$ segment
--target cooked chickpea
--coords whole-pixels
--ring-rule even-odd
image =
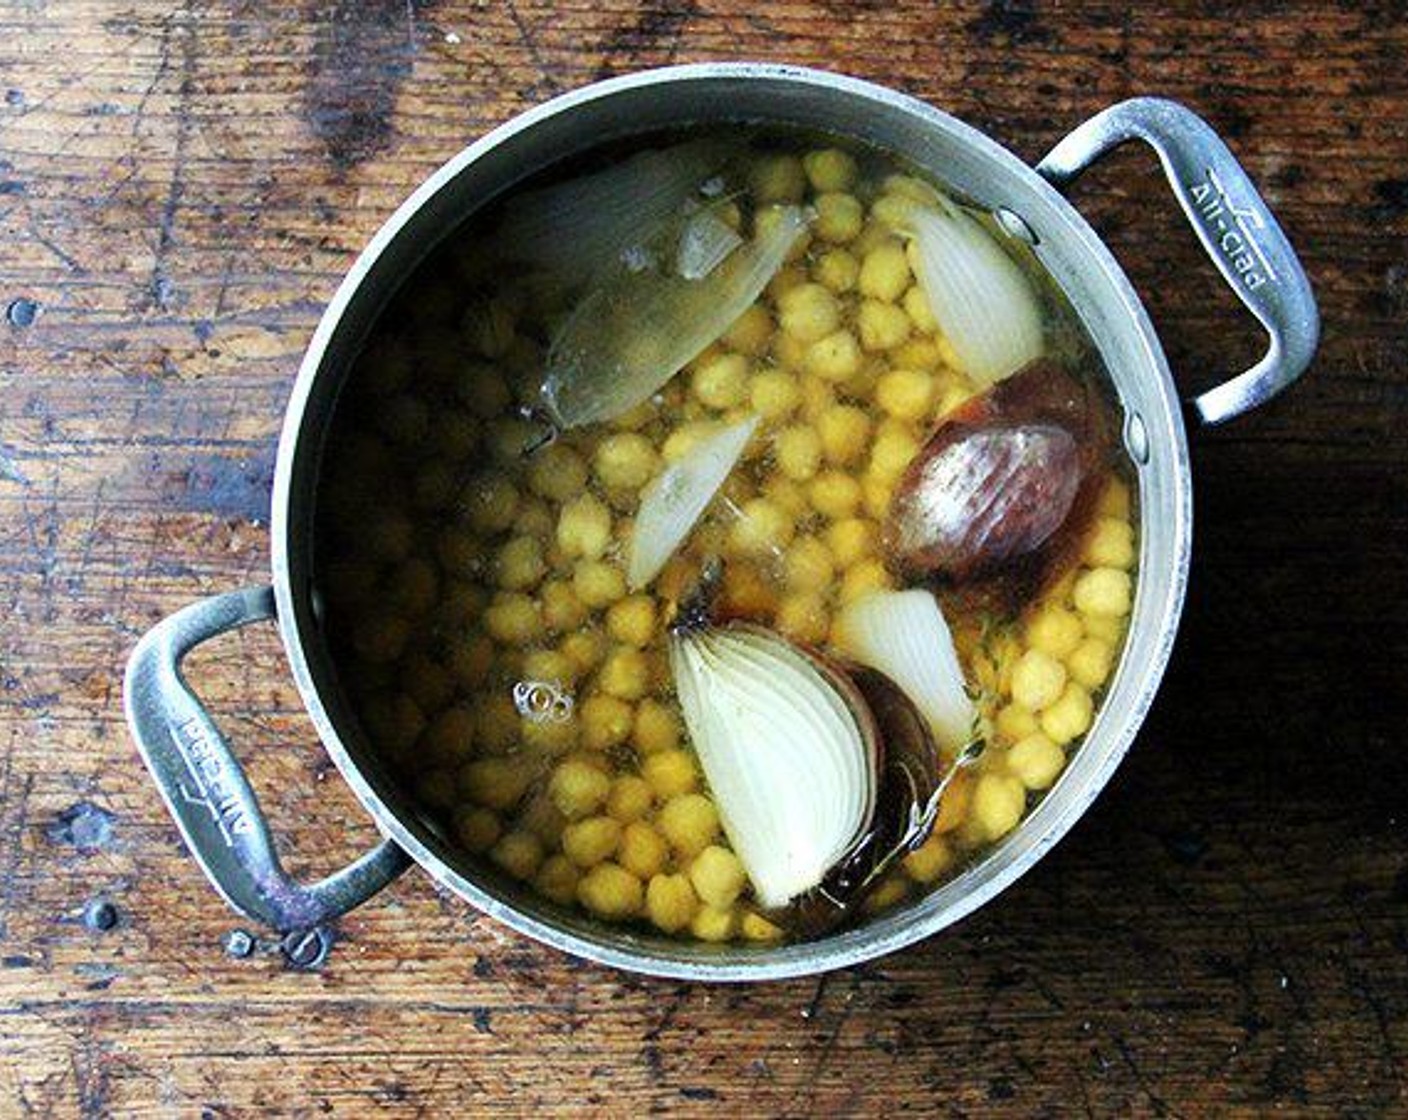
[[[592,750],[605,750],[626,741],[630,734],[634,723],[634,712],[630,704],[613,695],[595,694],[587,698],[580,706],[579,715],[583,746]]]
[[[775,624],[781,632],[795,640],[810,643],[819,643],[827,638],[830,622],[824,597],[820,593],[809,591],[787,595],[780,603]]]
[[[900,306],[872,299],[863,300],[857,314],[857,327],[862,348],[871,352],[889,350],[901,345],[909,338],[911,326],[908,317]]]
[[[454,465],[442,459],[434,459],[427,462],[418,469],[413,480],[411,498],[412,504],[416,509],[429,512],[437,512],[449,505],[454,496],[456,470]]]
[[[558,521],[556,536],[557,543],[567,557],[579,557],[589,560],[597,560],[603,555],[611,541],[612,521],[609,509],[591,493],[580,493],[577,497],[564,505]]]
[[[675,750],[679,745],[681,732],[678,719],[672,709],[656,700],[647,698],[637,707],[635,722],[632,734],[632,743],[642,755],[652,755]]]
[[[616,863],[604,862],[596,865],[577,884],[577,897],[582,904],[601,917],[618,920],[634,916],[641,911],[644,893],[641,880]]]
[[[857,176],[857,165],[854,157],[836,147],[811,151],[801,159],[806,176],[816,192],[848,190]]]
[[[510,697],[505,691],[495,691],[480,696],[475,707],[476,745],[490,751],[501,752],[516,743],[522,721]]]
[[[829,546],[821,540],[813,537],[796,539],[789,549],[784,560],[784,567],[787,583],[793,590],[819,592],[828,589],[835,575],[835,563]]]
[[[607,812],[624,824],[634,821],[646,815],[652,807],[654,794],[648,782],[635,774],[624,774],[613,780],[607,803]]]
[[[530,459],[527,474],[530,489],[539,496],[557,503],[565,502],[581,493],[587,482],[588,474],[586,462],[577,450],[560,440],[535,453]]]
[[[626,593],[625,575],[615,565],[599,560],[587,560],[579,563],[574,570],[572,586],[575,594],[582,604],[592,610],[603,609],[624,597]]]
[[[1070,653],[1067,664],[1072,678],[1087,689],[1093,690],[1102,686],[1110,676],[1114,661],[1114,650],[1110,643],[1099,638],[1092,637],[1084,640]]]
[[[448,809],[456,802],[454,775],[442,767],[420,773],[416,783],[416,795],[425,804],[436,809]]]
[[[664,840],[650,824],[638,820],[627,824],[622,831],[617,857],[619,863],[633,874],[647,881],[664,870],[669,860],[669,850]]]
[[[529,880],[534,876],[543,860],[544,853],[542,843],[534,834],[524,831],[514,831],[504,835],[491,849],[490,856],[495,863],[518,880]]]
[[[916,284],[907,289],[902,298],[901,304],[916,330],[930,335],[938,330],[938,324],[934,317],[930,303],[922,288]]]
[[[779,204],[762,207],[755,212],[754,224],[755,234],[761,238],[766,238],[786,220],[790,220],[787,214],[788,207]],[[813,235],[808,227],[792,243],[784,258],[786,262],[797,265],[800,272],[800,263],[805,257],[810,247]],[[774,278],[774,283],[781,278],[780,274]]]
[[[1095,567],[1104,567],[1127,570],[1134,566],[1135,559],[1134,534],[1132,526],[1126,520],[1109,517],[1100,517],[1097,521],[1085,545],[1083,556],[1086,562]]]
[[[916,882],[923,884],[929,884],[938,880],[953,864],[953,855],[948,843],[943,837],[935,834],[928,837],[922,845],[903,858],[902,865],[905,873]]]
[[[420,747],[429,759],[438,763],[449,763],[468,757],[472,750],[476,731],[476,721],[474,713],[468,709],[459,706],[446,709],[430,722],[420,740]]]
[[[1132,598],[1132,581],[1128,572],[1108,567],[1099,567],[1085,572],[1077,579],[1073,592],[1073,599],[1077,610],[1086,615],[1120,618],[1130,613]]]
[[[454,681],[448,669],[424,654],[416,654],[402,660],[399,680],[402,687],[423,711],[437,712],[445,707],[453,697]]]
[[[613,856],[619,846],[622,829],[621,823],[609,816],[595,816],[570,824],[564,828],[561,841],[564,855],[581,869],[588,869]]]
[[[888,239],[870,250],[863,258],[858,283],[861,294],[872,299],[892,304],[899,299],[911,282],[911,272],[904,246],[898,240]]]
[[[577,597],[570,583],[564,580],[550,580],[542,585],[539,591],[542,609],[542,619],[547,629],[555,634],[577,629],[587,618],[587,609]]]
[[[723,341],[732,350],[755,357],[765,353],[772,338],[773,326],[771,317],[765,306],[754,304],[744,311],[724,334]]]
[[[655,474],[658,467],[658,456],[651,441],[637,432],[619,432],[604,437],[598,445],[593,462],[594,473],[604,486],[614,489],[639,489]]]
[[[694,368],[691,386],[695,397],[706,406],[717,409],[728,409],[742,403],[748,396],[749,365],[747,358],[739,354],[722,354]]]
[[[411,556],[392,573],[387,582],[386,591],[389,602],[412,617],[418,617],[435,605],[438,592],[438,578],[435,567],[426,560]]]
[[[721,910],[730,908],[747,883],[747,875],[741,862],[733,852],[719,845],[710,845],[702,850],[690,863],[689,878],[697,896],[707,904]]]
[[[510,591],[527,591],[536,586],[546,572],[547,568],[540,542],[535,537],[519,536],[511,539],[502,546],[496,558],[497,583],[500,588]]]
[[[781,329],[788,335],[804,343],[813,342],[835,331],[840,324],[840,306],[830,291],[820,284],[803,282],[781,295],[778,300]]]
[[[818,195],[814,202],[817,215],[812,227],[818,237],[825,241],[838,244],[849,242],[861,233],[864,221],[864,212],[861,203],[852,195],[842,192],[826,192]]]
[[[851,291],[856,287],[860,266],[859,262],[851,252],[837,248],[823,253],[812,269],[815,280],[835,294],[840,295]]]
[[[802,482],[810,480],[816,473],[820,466],[822,451],[821,439],[812,427],[804,425],[796,425],[779,432],[775,440],[777,467],[782,474],[793,481]]]
[[[1054,657],[1037,649],[1031,649],[1022,655],[1013,668],[1011,685],[1013,701],[1034,712],[1040,712],[1055,702],[1065,689],[1068,675],[1065,666]]]
[[[1131,513],[1131,494],[1128,485],[1120,478],[1112,478],[1100,495],[1097,504],[1097,512],[1102,516],[1128,521]]]
[[[625,645],[641,648],[648,645],[655,632],[656,622],[655,602],[649,594],[638,593],[627,597],[613,604],[606,613],[606,630],[612,639]]]
[[[455,832],[457,838],[466,851],[477,854],[486,852],[498,841],[502,830],[500,820],[494,812],[484,808],[468,808],[457,812],[455,820]]]
[[[476,759],[465,764],[457,774],[457,784],[467,798],[476,804],[499,811],[509,810],[521,800],[532,780],[532,774],[528,767],[518,760],[494,757]]]
[[[352,644],[357,654],[365,661],[375,663],[387,663],[395,661],[400,657],[410,636],[410,625],[405,616],[385,608],[371,610],[358,621],[353,629]]]
[[[870,433],[870,419],[863,410],[855,406],[838,404],[826,408],[817,419],[817,431],[826,461],[837,466],[845,466],[857,462],[864,452]]]
[[[862,500],[861,485],[850,475],[840,471],[828,470],[817,476],[810,485],[809,498],[814,508],[824,516],[834,521],[853,517]]]
[[[691,858],[717,839],[719,831],[719,819],[717,810],[711,799],[700,793],[687,793],[668,800],[658,813],[656,824],[658,829],[678,854]]]
[[[1045,735],[1038,732],[1025,737],[1010,748],[1007,754],[1007,766],[1010,772],[1021,781],[1027,789],[1037,791],[1049,788],[1064,768],[1065,758],[1064,751]]]
[[[935,396],[935,383],[933,377],[922,370],[908,369],[895,369],[881,376],[876,383],[876,401],[887,413],[900,420],[915,422],[927,420],[932,412]]]
[[[564,855],[558,854],[549,857],[543,862],[533,880],[533,886],[538,892],[559,905],[567,905],[575,899],[580,878],[580,874],[576,866]]]
[[[646,656],[637,648],[626,646],[615,646],[607,655],[598,674],[597,682],[602,691],[612,696],[627,700],[639,700],[649,691],[651,669]]]
[[[606,801],[611,789],[611,778],[601,770],[585,762],[569,758],[557,766],[548,784],[548,793],[555,807],[570,821],[586,817],[593,813]]]
[[[892,482],[900,477],[920,450],[919,442],[902,430],[886,428],[877,434],[871,453],[870,468],[877,476]]]
[[[750,169],[749,182],[753,197],[760,203],[795,203],[801,200],[806,189],[807,177],[801,160],[794,156],[779,154],[759,158]]]
[[[495,658],[495,647],[493,641],[485,634],[456,636],[447,642],[446,665],[456,686],[463,691],[480,687]]]
[[[683,874],[657,874],[650,879],[646,895],[646,904],[650,921],[665,933],[675,933],[689,926],[700,904],[688,877]]]
[[[802,367],[808,372],[829,382],[844,382],[854,377],[861,370],[862,354],[855,335],[843,328],[832,332],[810,343],[807,347],[802,360]]]
[[[481,533],[491,533],[505,530],[513,524],[519,505],[519,496],[513,484],[501,475],[486,475],[467,484],[459,497],[471,525]]]
[[[723,942],[733,937],[737,929],[738,915],[733,909],[718,909],[705,904],[697,910],[690,924],[690,932],[696,939],[711,942]]]
[[[1011,703],[999,710],[995,718],[995,728],[999,735],[1012,743],[1040,730],[1036,715],[1029,709],[1017,703]]]
[[[741,918],[739,931],[746,940],[761,943],[769,943],[780,941],[784,935],[784,931],[779,927],[758,913],[751,911],[746,911]]]
[[[370,557],[381,561],[400,562],[409,556],[414,538],[414,526],[410,520],[402,514],[388,511],[372,517],[362,530],[361,543]]]
[[[1029,646],[1055,658],[1065,659],[1080,645],[1083,634],[1083,627],[1079,618],[1073,613],[1058,605],[1048,604],[1037,611],[1028,622],[1025,629],[1025,637]]]
[[[891,589],[892,581],[882,561],[873,557],[861,561],[850,568],[843,579],[839,594],[840,601],[844,604],[852,602],[861,597],[874,591]]]
[[[641,763],[641,775],[650,786],[656,797],[663,801],[693,791],[699,782],[694,757],[682,749],[663,749],[649,755]]]
[[[866,913],[873,914],[882,912],[898,903],[908,894],[908,883],[897,875],[892,874],[883,878],[878,886],[867,895],[862,904],[862,908]]]
[[[486,610],[484,617],[485,630],[497,641],[512,646],[526,646],[541,637],[544,628],[537,601],[522,592],[507,592],[497,595]]]
[[[1068,683],[1058,700],[1041,713],[1039,720],[1042,731],[1059,746],[1063,746],[1082,735],[1090,728],[1093,718],[1093,703],[1089,691],[1079,684],[1073,681]]]
[[[1026,790],[1022,783],[1015,778],[995,773],[984,773],[978,778],[973,795],[972,812],[974,821],[989,840],[997,840],[1012,830],[1020,820],[1025,810]]]
[[[801,391],[796,378],[783,369],[767,369],[759,372],[753,377],[750,388],[750,402],[752,409],[766,420],[775,421],[783,419],[795,411],[801,402]]]
[[[826,528],[824,538],[836,566],[845,569],[852,567],[859,561],[872,555],[877,547],[879,533],[875,523],[862,518],[847,518],[833,523]]]
[[[1101,639],[1113,647],[1117,646],[1122,639],[1125,621],[1122,617],[1097,615],[1084,615],[1083,620],[1086,637]]]
[[[683,425],[675,430],[666,438],[661,450],[662,458],[668,463],[678,462],[704,440],[718,433],[720,429],[716,421],[695,421]]]
[[[730,527],[729,543],[732,550],[740,555],[753,556],[764,554],[785,546],[791,541],[795,532],[795,523],[781,508],[767,499],[757,498],[744,503],[739,519]]]
[[[391,443],[403,447],[413,447],[422,443],[429,431],[430,415],[427,404],[420,398],[403,392],[387,400],[376,411],[376,422],[380,431]]]

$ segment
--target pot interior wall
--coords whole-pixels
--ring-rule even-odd
[[[763,67],[689,67],[602,84],[550,103],[480,141],[437,173],[386,225],[357,263],[323,319],[294,393],[280,454],[280,483],[275,495],[274,552],[284,636],[297,680],[329,750],[369,811],[441,881],[506,923],[559,947],[618,966],[671,975],[724,978],[779,976],[817,971],[880,955],[945,926],[1000,890],[1058,839],[1088,805],[1123,755],[1157,686],[1173,638],[1186,572],[1189,520],[1185,438],[1172,384],[1144,313],[1123,275],[1079,216],[1029,168],[983,135],[913,100],[866,84],[812,72]],[[315,619],[311,582],[312,514],[321,446],[342,379],[372,323],[405,277],[476,209],[526,176],[611,139],[681,126],[739,121],[796,126],[852,137],[900,154],[981,203],[1016,210],[1038,235],[1038,257],[1062,287],[1102,353],[1126,412],[1143,430],[1148,453],[1138,465],[1142,544],[1135,611],[1125,655],[1093,729],[1053,791],[1007,840],[941,888],[864,926],[819,942],[764,949],[707,947],[604,927],[549,907],[536,897],[488,875],[466,878],[464,859],[411,804],[377,763],[338,689]]]

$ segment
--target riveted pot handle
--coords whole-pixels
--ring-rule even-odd
[[[1315,351],[1319,333],[1319,317],[1310,284],[1288,240],[1245,172],[1210,126],[1187,108],[1166,99],[1136,98],[1112,106],[1070,132],[1037,166],[1037,171],[1059,188],[1072,181],[1104,153],[1131,139],[1143,140],[1156,150],[1179,203],[1223,277],[1269,333],[1269,351],[1254,367],[1193,399],[1192,406],[1204,424],[1221,424],[1263,403],[1300,377]]]
[[[360,859],[323,880],[309,885],[297,884],[283,871],[263,814],[235,755],[181,674],[181,661],[194,647],[226,631],[277,616],[273,589],[259,586],[199,601],[162,620],[140,640],[126,667],[125,691],[126,716],[140,751],[189,848],[216,889],[235,910],[282,933],[312,930],[352,909],[391,883],[411,864],[408,855],[388,839]]]

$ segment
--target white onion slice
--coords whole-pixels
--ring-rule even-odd
[[[765,908],[780,907],[821,883],[828,871],[849,851],[875,812],[877,747],[869,710],[851,684],[775,634],[749,625],[682,630],[671,635],[669,648],[672,671],[683,715],[732,847],[747,871],[758,901]]]
[[[743,453],[760,420],[756,415],[718,432],[696,445],[681,459],[665,468],[644,489],[628,549],[627,580],[632,589],[643,587],[655,577],[688,534],[724,482]]]
[[[980,389],[1006,378],[1042,354],[1044,348],[1041,311],[1034,288],[1015,261],[1007,255],[994,237],[972,216],[942,199],[938,208],[916,204],[906,212],[906,230],[918,248],[917,278],[939,327],[954,349],[962,370]]]
[[[610,268],[574,309],[551,343],[542,391],[543,406],[559,427],[570,428],[614,418],[650,397],[692,359],[723,334],[756,299],[781,266],[790,249],[807,225],[808,217],[800,207],[784,207],[779,220],[736,249],[700,279],[691,280],[677,274],[678,244],[688,219],[661,235],[662,245],[634,245],[622,254],[621,267]]]
[[[494,238],[503,258],[540,267],[557,283],[569,287],[590,278],[615,259],[624,248],[645,238],[700,190],[725,159],[720,144],[692,140],[664,149],[644,151],[611,167],[516,196],[505,208]]]
[[[836,643],[839,649],[854,659],[885,674],[903,690],[924,717],[941,748],[950,755],[965,746],[973,737],[977,712],[967,692],[952,637],[935,597],[921,588],[902,591],[878,591],[855,600],[840,611],[836,620]]]

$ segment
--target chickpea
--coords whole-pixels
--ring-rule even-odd
[[[562,839],[563,854],[579,868],[588,869],[614,856],[620,843],[622,830],[621,824],[610,816],[595,816],[570,824],[563,830]]]
[[[891,580],[882,562],[877,558],[869,558],[859,562],[850,568],[843,579],[839,594],[840,603],[846,604],[874,591],[891,589]]]
[[[457,784],[465,796],[476,804],[494,810],[505,811],[514,807],[522,798],[533,776],[529,768],[521,760],[492,757],[476,759],[465,764],[458,772]]]
[[[786,218],[786,207],[778,204],[760,208],[755,214],[754,225],[756,235],[761,238],[769,237]],[[801,262],[808,252],[812,239],[812,232],[808,228],[794,240],[784,258],[786,262],[794,264]]]
[[[560,651],[551,649],[531,650],[524,658],[522,675],[525,680],[570,684],[574,683],[579,674],[576,664]]]
[[[871,470],[879,477],[892,482],[899,479],[920,450],[919,442],[906,432],[895,429],[882,429],[877,435],[871,454]]]
[[[795,522],[779,507],[766,499],[759,498],[746,502],[741,511],[742,516],[732,526],[729,535],[730,548],[739,555],[748,556],[763,555],[777,548],[784,547],[790,542],[795,532]]]
[[[862,204],[852,195],[840,192],[825,192],[817,196],[814,203],[817,215],[813,228],[818,237],[825,241],[833,243],[847,243],[860,234],[863,226],[864,214]]]
[[[862,259],[858,284],[861,294],[872,299],[892,304],[898,301],[912,280],[911,272],[904,246],[897,239],[889,238],[872,248]]]
[[[649,594],[638,593],[618,601],[609,608],[606,614],[606,630],[612,639],[625,645],[641,648],[648,645],[655,632],[656,622],[655,602]]]
[[[909,891],[909,886],[905,879],[896,874],[892,874],[883,878],[877,887],[872,890],[865,898],[862,905],[864,912],[870,914],[879,913],[894,906],[906,897]]]
[[[410,624],[406,617],[387,608],[381,608],[370,611],[357,621],[352,633],[352,646],[357,655],[364,661],[383,664],[396,661],[401,655],[410,636]]]
[[[630,704],[613,695],[596,694],[587,698],[581,705],[579,716],[584,746],[592,750],[605,750],[624,742],[630,734],[634,723],[634,712]]]
[[[606,800],[611,790],[611,779],[599,769],[585,762],[570,758],[557,765],[548,784],[548,793],[553,805],[569,820],[577,820],[592,815]]]
[[[399,679],[402,687],[423,711],[436,712],[445,707],[453,697],[454,681],[448,669],[421,652],[410,656],[401,662]]]
[[[733,937],[737,928],[737,913],[732,909],[718,909],[704,904],[696,912],[690,926],[691,933],[696,939],[711,942],[723,942]]]
[[[693,756],[684,750],[676,749],[661,749],[644,758],[641,765],[641,776],[650,786],[657,798],[664,800],[692,792],[698,785],[698,776]]]
[[[376,422],[380,431],[392,444],[405,448],[412,448],[421,445],[429,432],[430,416],[428,407],[424,400],[408,393],[403,393],[392,397],[381,404],[376,414]]]
[[[657,700],[646,698],[637,708],[631,742],[642,755],[652,755],[673,751],[678,747],[681,736],[679,721],[672,710]]]
[[[801,401],[801,392],[795,377],[786,371],[779,369],[762,370],[753,377],[750,389],[750,402],[752,409],[766,420],[773,421],[784,419],[796,410]]]
[[[719,820],[717,810],[710,798],[698,793],[688,793],[673,798],[664,804],[657,817],[657,827],[678,855],[688,858],[693,857],[716,840],[719,832]]]
[[[497,642],[512,646],[526,646],[539,639],[543,633],[543,624],[538,605],[535,600],[520,592],[500,592],[486,610],[484,616],[485,629]]]
[[[522,503],[513,527],[515,535],[530,537],[542,542],[551,540],[554,533],[555,519],[547,504],[540,500],[534,499]]]
[[[559,650],[577,667],[579,675],[584,675],[598,666],[604,658],[607,646],[605,637],[596,631],[579,631],[564,637]]]
[[[870,421],[864,411],[857,407],[848,405],[832,405],[820,414],[817,420],[817,430],[826,462],[839,466],[853,465],[863,455],[870,433]]]
[[[777,613],[777,626],[780,631],[795,640],[810,643],[819,643],[825,640],[828,634],[830,621],[823,595],[809,591],[790,595],[782,600]]]
[[[744,311],[723,335],[723,342],[733,351],[755,357],[765,354],[773,332],[773,322],[765,306],[754,304]]]
[[[1037,649],[1029,649],[1017,662],[1012,671],[1011,689],[1014,701],[1033,712],[1040,712],[1055,702],[1062,694],[1066,686],[1068,673],[1064,665],[1054,657]]]
[[[1124,634],[1124,619],[1116,616],[1090,615],[1084,615],[1083,620],[1085,632],[1088,637],[1100,639],[1113,647],[1118,646]]]
[[[1039,720],[1041,729],[1057,746],[1063,746],[1082,735],[1089,729],[1093,720],[1093,703],[1088,690],[1071,680],[1057,700],[1041,713]]]
[[[1133,528],[1126,520],[1107,517],[1098,519],[1085,545],[1083,559],[1094,567],[1105,567],[1128,570],[1134,566],[1135,558],[1134,535]]]
[[[687,927],[692,921],[700,904],[688,877],[683,874],[656,874],[650,880],[646,895],[646,904],[650,921],[665,933],[675,933]]]
[[[1007,768],[1028,790],[1044,790],[1051,786],[1065,766],[1065,756],[1063,750],[1048,737],[1038,732],[1025,737],[1010,748],[1007,753]]]
[[[1025,810],[1026,800],[1026,790],[1022,783],[1015,778],[993,773],[984,773],[979,777],[973,794],[972,809],[974,821],[988,840],[997,840],[1012,830],[1020,820]]]
[[[360,713],[370,736],[376,745],[392,756],[399,756],[409,750],[423,732],[425,725],[425,715],[411,696],[401,694],[375,696],[365,704]]]
[[[581,494],[587,482],[588,472],[586,463],[579,452],[561,439],[535,453],[530,460],[527,473],[529,486],[536,495],[556,503],[563,503]]]
[[[580,602],[592,611],[602,609],[624,597],[626,593],[625,575],[614,565],[598,560],[587,560],[579,563],[573,572],[573,590]]]
[[[522,720],[507,690],[496,690],[479,696],[475,709],[476,744],[487,751],[502,753],[517,742]]]
[[[895,369],[879,378],[876,387],[876,399],[881,408],[895,418],[906,421],[917,422],[926,420],[931,414],[935,397],[935,382],[930,375],[920,370],[908,369]]]
[[[576,897],[580,876],[578,869],[568,858],[560,854],[548,857],[541,865],[533,881],[534,890],[550,900],[564,906],[570,904]]]
[[[1123,480],[1112,476],[1097,501],[1097,512],[1102,516],[1128,521],[1131,513],[1131,497],[1130,490]]]
[[[482,533],[491,533],[505,530],[513,524],[519,505],[519,495],[511,482],[499,475],[481,475],[467,485],[459,497],[472,527]]]
[[[377,560],[392,562],[402,561],[409,556],[414,540],[414,527],[409,519],[400,513],[385,511],[375,516],[364,528],[360,542],[370,557]]]
[[[457,375],[454,390],[459,399],[473,415],[481,419],[491,419],[503,413],[511,404],[511,395],[500,374],[491,366],[479,363],[472,363],[461,370]]]
[[[591,493],[580,493],[577,497],[564,505],[558,521],[556,535],[557,543],[567,557],[579,557],[593,561],[601,558],[611,541],[612,523],[610,510]]]
[[[861,369],[862,357],[861,350],[855,335],[843,328],[834,331],[810,343],[803,354],[802,367],[808,372],[829,382],[845,382],[856,376]]]
[[[640,879],[616,863],[604,862],[596,865],[578,883],[577,898],[586,908],[602,917],[617,920],[631,917],[640,912],[644,899],[644,891]]]
[[[1050,604],[1039,609],[1028,622],[1025,629],[1025,638],[1028,645],[1054,658],[1065,659],[1081,644],[1083,629],[1080,619],[1073,613],[1058,605]]]
[[[771,477],[764,487],[763,496],[794,518],[804,518],[809,512],[809,501],[801,484],[780,474]]]
[[[781,295],[778,300],[781,327],[784,333],[804,343],[811,343],[835,331],[840,324],[840,307],[833,295],[822,285],[814,283],[802,283]]]
[[[1122,617],[1130,613],[1132,598],[1132,580],[1127,572],[1112,567],[1099,567],[1087,571],[1077,579],[1073,593],[1074,604],[1081,613],[1089,616]]]
[[[709,407],[722,410],[737,406],[747,399],[748,391],[749,367],[748,360],[740,354],[724,354],[695,367],[691,385],[695,397],[702,403]]]
[[[446,508],[454,497],[456,473],[454,465],[442,459],[432,459],[418,469],[412,483],[411,503],[416,509],[428,512],[437,512]]]
[[[625,825],[646,815],[652,807],[654,795],[649,783],[637,775],[625,774],[613,780],[607,803],[607,812]]]
[[[788,478],[800,482],[808,481],[815,475],[820,465],[822,453],[822,441],[813,428],[803,425],[797,425],[780,431],[776,438],[776,456],[778,469]]]
[[[637,820],[626,825],[622,832],[617,859],[623,867],[643,880],[649,880],[664,870],[669,860],[669,848],[659,834],[650,824]]]
[[[731,907],[747,883],[747,874],[741,862],[733,852],[718,845],[709,845],[695,857],[690,866],[689,877],[696,894],[707,904],[721,910]]]
[[[668,463],[678,462],[704,440],[718,433],[720,429],[716,421],[696,421],[682,426],[671,433],[666,439],[661,450],[662,457]]]
[[[921,846],[904,857],[902,864],[905,873],[917,883],[926,884],[936,882],[953,863],[953,854],[946,840],[940,835],[930,835]]]
[[[416,797],[429,808],[447,810],[453,806],[456,800],[454,775],[443,767],[422,772],[416,783]]]
[[[521,880],[530,880],[539,869],[544,857],[543,844],[534,834],[524,831],[514,831],[504,835],[490,851],[491,859],[512,876]]]
[[[907,341],[910,336],[911,325],[907,316],[900,306],[872,299],[865,299],[857,312],[857,325],[862,349],[871,352],[894,349]]]
[[[878,545],[878,529],[874,522],[861,518],[848,518],[834,522],[825,529],[824,538],[836,566],[848,569],[861,560],[873,555]]]
[[[538,592],[541,601],[543,622],[550,632],[559,633],[574,630],[584,622],[587,616],[587,609],[576,596],[570,583],[561,579],[545,582]]]
[[[420,740],[420,747],[429,759],[441,763],[449,763],[467,757],[471,752],[475,736],[476,722],[474,713],[464,707],[452,707],[443,711],[429,724]]]
[[[865,515],[878,521],[882,521],[887,517],[894,490],[897,481],[878,476],[872,469],[862,479],[862,496]]]
[[[598,674],[597,683],[604,693],[626,700],[640,700],[650,689],[650,665],[645,655],[638,649],[626,646],[617,646],[609,652]]]
[[[821,473],[810,485],[809,496],[813,507],[824,516],[834,521],[853,517],[862,500],[861,486],[851,475],[838,471],[829,470]]]
[[[435,605],[438,589],[438,578],[435,567],[426,560],[412,556],[393,572],[387,583],[386,591],[389,602],[411,617],[419,617]]]
[[[929,301],[922,288],[916,284],[907,289],[900,302],[916,331],[926,334],[934,334],[938,329]],[[941,359],[936,349],[935,356],[936,365]]]
[[[457,838],[466,851],[477,854],[486,852],[494,845],[501,835],[501,824],[497,815],[488,809],[480,808],[461,809],[455,817],[455,832]]]
[[[822,192],[848,190],[857,176],[857,166],[854,157],[839,149],[829,148],[810,152],[801,159],[807,177],[815,191]]]
[[[785,558],[784,567],[788,585],[795,590],[821,592],[829,588],[835,574],[835,564],[829,547],[823,541],[813,537],[805,537],[794,541]]]
[[[535,537],[519,536],[510,539],[500,550],[496,559],[497,582],[499,587],[508,591],[524,591],[533,589],[546,573],[547,567],[540,542]]]
[[[852,253],[844,249],[831,249],[821,255],[813,269],[813,275],[815,279],[834,294],[841,295],[852,291],[856,285],[860,268],[859,262]]]
[[[448,574],[472,578],[479,575],[484,559],[484,551],[480,539],[459,526],[451,525],[442,529],[436,537],[435,548],[437,559]]]
[[[750,169],[749,179],[751,192],[758,203],[793,203],[801,201],[807,185],[807,177],[801,161],[796,156],[778,154],[757,159]]]
[[[1093,690],[1103,685],[1109,677],[1113,667],[1114,651],[1111,644],[1099,638],[1092,637],[1084,640],[1071,652],[1067,663],[1072,679],[1088,689]]]
[[[1011,703],[999,710],[995,718],[995,727],[999,735],[1012,743],[1039,731],[1039,725],[1035,714],[1029,709],[1017,703]]]

